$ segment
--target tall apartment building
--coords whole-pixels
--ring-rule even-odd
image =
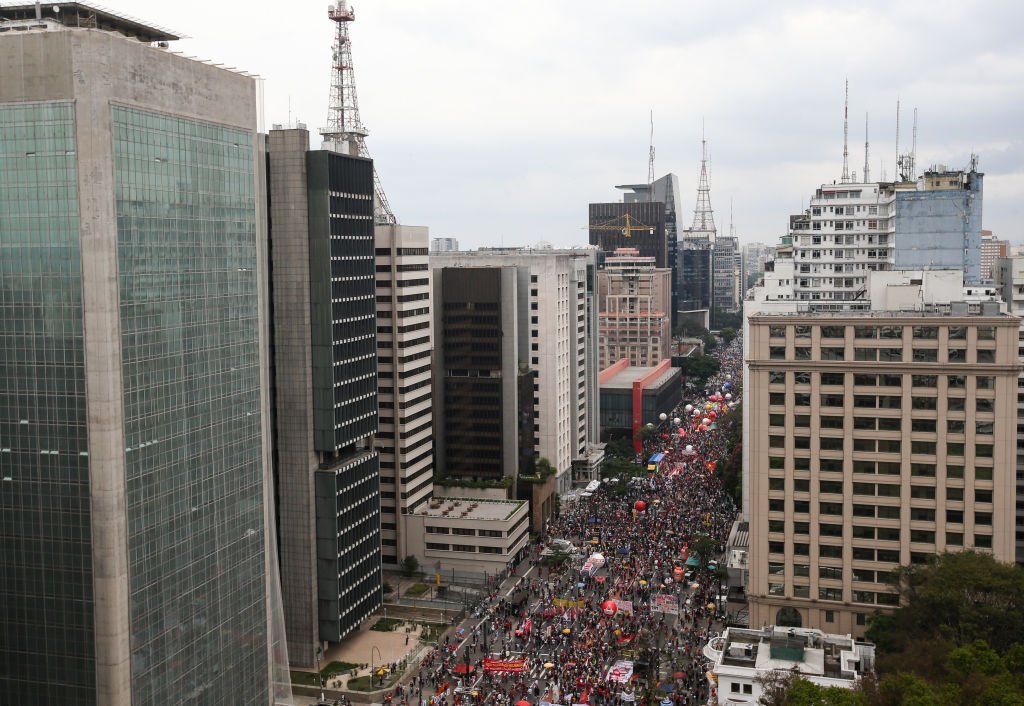
[[[997,239],[990,230],[981,230],[980,253],[980,276],[982,281],[991,281],[995,276],[994,267],[998,258],[1008,257],[1009,241]]]
[[[386,225],[376,227],[376,287],[379,429],[374,441],[380,455],[382,560],[385,565],[396,566],[410,554],[402,518],[413,512],[430,498],[433,488],[434,462],[431,358],[432,354],[431,275],[428,258],[428,230],[423,227]]]
[[[597,274],[599,319],[599,365],[602,370],[625,357],[632,366],[653,367],[670,355],[671,331],[671,293],[672,269],[656,268],[652,257],[642,257],[635,248],[619,248],[605,259],[605,268]]]
[[[899,605],[888,579],[899,566],[926,561],[934,553],[972,548],[990,552],[1001,562],[1014,559],[1016,398],[1018,319],[999,313],[999,302],[983,302],[980,313],[970,313],[967,303],[916,311],[818,312],[749,315],[748,376],[744,376],[746,451],[749,456],[749,601],[751,626],[773,623],[864,635],[867,618],[875,609]],[[873,304],[886,297],[877,291]]]
[[[735,236],[724,236],[720,235],[714,240],[713,253],[713,311],[718,312],[736,312],[740,305],[740,254],[738,240]]]
[[[0,48],[0,507],[0,688],[5,703],[126,705],[146,703],[269,704],[274,697],[270,671],[275,560],[272,547],[264,218],[259,206],[263,181],[258,136],[258,85],[253,77],[183,57],[150,44],[178,39],[166,31],[79,3],[61,3],[58,12],[33,6],[4,6]]]
[[[315,664],[320,643],[340,641],[382,604],[379,455],[372,442],[378,426],[373,161],[326,150],[309,150],[309,133],[303,129],[274,130],[267,139],[269,182],[276,480],[279,500],[278,532],[280,537],[283,599],[290,660],[300,666]]]
[[[1020,317],[1024,317],[1024,257],[997,257],[992,273],[998,291],[1010,314]],[[1024,370],[1017,382],[1017,399],[1018,421],[1016,437],[1016,526],[1015,532],[1016,546],[1016,561],[1024,564]],[[1024,319],[1022,318],[1020,331],[1018,335],[1018,354],[1024,364]]]
[[[790,216],[789,235],[783,240],[793,264],[792,289],[794,299],[821,302],[836,309],[869,308],[864,298],[868,272],[894,269],[955,269],[963,271],[966,284],[978,284],[981,280],[980,230],[982,211],[983,175],[972,168],[955,172],[941,167],[932,168],[916,181],[896,182],[825,184],[818,188],[805,212]]]
[[[472,443],[466,430],[453,422],[458,413],[472,421],[473,395],[462,397],[451,392],[460,387],[485,385],[483,378],[501,376],[504,435],[516,414],[512,402],[524,397],[522,411],[533,416],[533,432],[518,445],[549,461],[556,470],[558,493],[571,490],[574,474],[577,479],[593,478],[604,456],[596,446],[599,438],[597,376],[597,313],[594,299],[596,250],[534,250],[509,248],[433,255],[429,258],[434,280],[435,344],[434,389],[436,426],[444,431],[436,435],[436,465],[440,474],[450,474],[456,469],[451,456],[452,443]],[[493,455],[486,464],[483,458],[460,473],[514,476],[519,461],[505,454],[500,462]],[[480,275],[458,274],[459,270],[480,270]],[[485,278],[486,282],[470,283],[470,276]],[[487,418],[477,415],[476,424],[484,424]],[[527,384],[513,392],[512,385]],[[455,359],[463,361],[457,366],[449,364]],[[510,440],[502,448],[512,449]],[[524,395],[530,386],[533,395]]]
[[[623,197],[624,203],[643,202],[654,202],[663,204],[665,212],[664,220],[667,245],[667,260],[663,266],[672,270],[671,285],[670,318],[672,327],[677,324],[680,294],[683,284],[679,273],[676,269],[678,261],[677,252],[680,230],[678,206],[681,202],[679,192],[679,180],[675,174],[670,173],[648,184],[621,185],[615,187],[624,191]]]
[[[753,274],[762,274],[765,270],[766,262],[771,258],[772,252],[772,247],[761,243],[749,243],[741,247],[742,268],[740,280],[741,280],[741,290],[744,294],[748,288],[748,282]],[[741,302],[744,297],[744,295],[740,297]]]

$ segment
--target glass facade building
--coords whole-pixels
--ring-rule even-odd
[[[139,703],[256,703],[266,698],[267,682],[263,472],[261,450],[259,328],[253,135],[244,131],[140,110],[113,107],[113,119],[126,473],[133,698]]]
[[[93,629],[94,598],[90,541],[91,528],[82,299],[74,106],[70,101],[0,106],[0,401],[0,669],[3,700],[12,703],[92,703],[95,680]]]

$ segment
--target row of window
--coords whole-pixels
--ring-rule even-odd
[[[853,350],[852,360],[862,362],[904,362],[903,348],[868,348],[858,347]],[[788,358],[786,346],[770,346],[768,357],[772,360],[812,360],[812,348],[798,346],[793,349],[793,358]],[[934,363],[939,361],[939,351],[935,348],[913,348],[908,362]],[[842,347],[821,347],[819,351],[819,361],[846,361],[846,349]],[[942,362],[955,363],[968,363],[967,348],[948,348]],[[976,349],[975,354],[977,364],[995,363],[996,353],[995,349]]]
[[[812,329],[817,328],[821,338],[845,339],[850,326],[840,325],[821,325],[797,324],[793,325],[771,324],[769,328],[769,336],[775,338],[785,338],[788,329],[792,329],[795,338],[812,338]],[[944,329],[948,338],[952,340],[966,340],[968,327],[951,325],[947,326],[925,325],[910,326],[913,339],[938,340],[940,336],[940,329]],[[906,325],[862,326],[852,326],[854,339],[880,339],[899,340],[903,338]],[[975,326],[978,340],[995,340],[995,326]]]
[[[854,395],[852,400],[854,408],[899,410],[903,408],[903,400],[902,396],[882,395]],[[770,392],[768,405],[777,406],[802,407],[811,405],[812,396],[808,393],[794,393],[792,405],[787,405],[785,392]],[[822,393],[819,398],[820,407],[844,408],[848,397],[843,394],[834,394]],[[934,411],[938,409],[938,397],[912,397],[910,409]],[[986,413],[995,412],[995,400],[991,398],[978,397],[973,399],[975,412]],[[945,399],[947,412],[966,412],[966,397],[950,397]]]
[[[874,561],[896,564],[900,563],[900,551],[896,549],[884,549],[872,547],[862,547],[852,546],[849,551],[854,561]],[[843,545],[818,544],[818,558],[843,559]],[[910,542],[928,544],[935,544],[936,532],[929,530],[910,529]],[[975,532],[973,536],[973,547],[990,549],[992,545],[992,534],[983,534]],[[793,556],[811,556],[811,545],[806,542],[794,542],[790,544]],[[964,547],[964,534],[960,532],[946,532],[946,543]],[[769,540],[768,549],[770,554],[785,554],[786,542],[778,540]]]
[[[894,439],[854,438],[852,442],[852,451],[902,454],[902,439]],[[911,454],[936,455],[938,446],[937,441],[911,440],[910,448]],[[846,451],[844,437],[818,437],[818,449],[824,451]],[[977,458],[994,458],[994,445],[990,443],[976,443],[973,447],[973,455]],[[954,442],[946,441],[946,454],[950,456],[965,456],[967,445],[962,442]],[[810,436],[793,436],[793,449],[806,450],[812,449]],[[784,435],[769,435],[769,448],[782,449],[786,447]],[[992,434],[991,422],[977,422],[976,426],[980,433]]]
[[[428,542],[424,544],[428,550],[450,551],[469,553],[478,553],[501,554],[505,553],[505,549],[501,547],[493,547],[457,544],[445,544]]]
[[[995,389],[996,376],[984,375],[973,376],[957,375],[910,374],[910,384],[912,388],[937,388],[941,377],[945,379],[947,389],[967,389],[968,378],[973,378],[977,389]],[[820,385],[844,386],[846,379],[846,373],[836,372],[813,373],[809,371],[795,371],[788,373],[784,371],[768,371],[769,384],[785,384],[789,374],[791,382],[796,385],[808,385],[812,383],[813,377],[816,374]],[[853,373],[853,385],[860,386],[902,387],[904,374]]]
[[[900,476],[904,470],[902,464],[897,461],[881,461],[854,459],[852,463],[853,473]],[[937,477],[937,465],[933,463],[912,462],[908,465],[911,477],[924,477],[933,478]],[[945,463],[944,470],[945,479],[964,479],[965,465]],[[975,465],[975,480],[993,480],[993,466]],[[775,470],[787,470],[786,459],[781,456],[769,456],[769,468]],[[810,458],[793,458],[790,470],[810,470]],[[838,468],[830,468],[820,467],[821,471],[830,470],[842,472],[843,461],[838,459],[821,459],[820,463],[826,461]],[[795,489],[799,491],[807,491],[810,487],[801,487],[809,483],[808,479],[797,478]],[[770,489],[778,489],[771,487],[772,480],[782,480],[774,477],[770,482]]]

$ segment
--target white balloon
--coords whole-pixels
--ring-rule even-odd
[[[688,404],[684,407],[684,411],[688,413],[692,412],[694,408],[692,404]]]

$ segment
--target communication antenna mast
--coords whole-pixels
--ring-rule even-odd
[[[865,152],[864,161],[863,182],[866,183],[870,182],[869,153],[869,117],[867,112],[865,115]]]
[[[850,177],[848,163],[848,78],[845,82],[844,113],[844,135],[843,158],[843,166],[842,170],[841,183],[850,183]]]
[[[912,137],[912,147],[910,155],[910,177],[912,180],[916,180],[916,152],[917,130],[917,109],[915,106],[914,111],[914,115]]]
[[[650,130],[649,153],[648,176],[649,197],[652,202],[654,200],[653,185],[655,177],[654,165],[655,159],[655,148],[653,144],[653,110],[650,111]]]
[[[897,98],[896,113],[896,152],[895,181],[899,181],[901,177],[900,172],[900,158],[899,147],[900,125],[900,100]]]
[[[710,189],[708,180],[707,161],[708,163],[706,142],[702,126],[702,152],[701,169],[699,181],[697,202],[694,212],[694,218],[691,231],[701,231],[712,234],[711,239],[713,240],[716,231],[710,199]]]
[[[348,25],[355,20],[354,8],[348,7],[347,0],[339,0],[327,10],[329,19],[337,24],[332,56],[333,60],[328,126],[319,130],[326,143],[331,143],[331,148],[343,153],[371,158],[365,139],[369,132],[360,120]],[[375,197],[374,212],[376,224],[396,224],[397,220],[392,212],[375,166],[373,174]]]

